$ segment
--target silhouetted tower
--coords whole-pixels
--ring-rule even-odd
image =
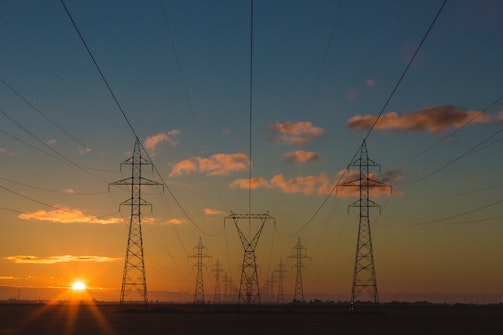
[[[278,283],[278,289],[276,303],[279,304],[284,304],[285,302],[284,289],[283,283],[284,277],[284,273],[288,272],[284,269],[284,265],[283,263],[281,258],[278,264],[277,268],[278,269],[273,272],[277,273]]]
[[[244,254],[242,266],[240,286],[238,296],[238,303],[255,304],[260,304],[260,297],[255,250],[262,231],[266,221],[271,220],[274,222],[274,218],[268,214],[236,214],[231,212],[231,215],[225,218],[224,221],[232,218],[244,249]],[[241,228],[239,223],[244,221],[248,223],[249,230],[251,235],[252,222],[258,222],[258,228],[254,235],[247,237]]]
[[[349,206],[359,208],[359,220],[358,235],[355,259],[351,299],[351,309],[357,301],[369,301],[374,303],[378,303],[378,294],[375,269],[369,216],[371,207],[381,207],[370,199],[370,189],[380,187],[390,187],[392,186],[371,178],[370,169],[374,167],[380,168],[380,165],[373,160],[369,159],[365,139],[364,139],[359,151],[359,155],[348,165],[351,167],[359,167],[359,173],[357,178],[343,183],[339,186],[349,186],[358,187],[360,199]],[[362,298],[367,300],[361,300]]]
[[[214,304],[221,304],[222,300],[220,286],[221,273],[224,273],[225,276],[225,272],[222,268],[218,258],[217,259],[217,260],[212,271],[213,272],[215,272],[215,283],[214,300]]]
[[[148,303],[144,260],[144,256],[141,223],[142,217],[142,206],[152,206],[141,197],[141,187],[147,185],[162,185],[161,183],[142,177],[142,166],[149,165],[153,165],[142,150],[139,139],[137,138],[134,146],[133,155],[128,159],[121,163],[121,167],[125,165],[131,165],[131,177],[108,184],[111,185],[122,185],[131,186],[131,197],[119,205],[121,206],[125,205],[130,207],[130,219],[128,239],[124,266],[120,300],[121,304],[128,302],[142,302],[146,304]]]
[[[306,247],[302,246],[300,237],[299,236],[297,244],[294,248],[295,254],[288,257],[296,260],[295,268],[296,266],[296,273],[295,288],[294,293],[293,302],[298,302],[305,303],[303,288],[303,282],[302,271],[305,266],[303,263],[303,259],[312,258],[305,255]]]
[[[204,304],[205,302],[204,286],[203,279],[203,274],[202,270],[204,266],[203,261],[204,258],[208,258],[211,256],[206,255],[207,248],[203,244],[200,236],[198,243],[194,248],[195,254],[189,257],[197,259],[196,264],[194,265],[197,269],[196,284],[194,296],[194,304]]]

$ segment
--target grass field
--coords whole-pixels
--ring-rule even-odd
[[[383,305],[372,309],[362,307],[354,312],[349,312],[346,305],[276,305],[272,306],[218,305],[183,305],[159,304],[151,305],[147,308],[140,306],[130,306],[126,308],[113,304],[63,304],[5,303],[0,305],[0,334],[46,334],[57,335],[84,334],[88,335],[115,334],[250,334],[258,335],[269,334],[471,334],[503,334],[503,305],[480,306],[464,305],[430,305],[426,306],[408,305]]]

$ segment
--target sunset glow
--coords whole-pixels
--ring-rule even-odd
[[[351,297],[359,235],[371,236],[371,246],[379,297],[382,301],[503,302],[503,242],[503,96],[503,42],[503,1],[442,1],[345,1],[339,0],[293,1],[224,1],[166,0],[156,1],[0,1],[0,238],[0,300],[120,302],[126,281],[148,291],[148,301],[192,303],[197,279],[204,277],[205,302],[221,291],[221,300],[238,298],[237,290],[246,287],[242,271],[249,255],[259,273],[253,279],[266,303],[278,301],[278,262],[283,261],[285,301],[292,301],[296,283],[301,282],[306,300],[346,301]],[[228,216],[242,213],[271,215],[275,221],[260,228],[248,223],[241,233]],[[198,264],[195,248],[200,238],[207,256]],[[294,256],[299,238],[306,254],[297,264]],[[242,249],[244,237],[253,242],[253,258]],[[361,220],[369,222],[368,233],[360,233]],[[138,276],[126,272],[129,267],[146,272]],[[360,157],[363,140],[369,151]]]
[[[72,285],[72,290],[75,291],[84,291],[86,288],[86,284],[84,282],[80,281],[75,281]]]

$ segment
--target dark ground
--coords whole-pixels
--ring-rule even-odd
[[[466,305],[428,305],[406,304],[385,305],[369,308],[362,306],[353,313],[348,311],[347,305],[277,305],[273,306],[189,305],[154,304],[147,308],[130,306],[125,308],[114,304],[84,304],[76,305],[60,304],[50,305],[30,303],[0,303],[0,335],[36,334],[41,335],[47,334],[56,335],[84,334],[89,335],[112,334],[244,334],[264,335],[270,334],[414,334],[503,334],[503,305],[480,306]]]

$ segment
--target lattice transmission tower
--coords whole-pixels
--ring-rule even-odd
[[[236,228],[242,244],[244,252],[238,298],[238,304],[242,303],[251,304],[260,304],[260,294],[255,250],[257,246],[260,236],[266,222],[269,221],[275,221],[274,217],[268,214],[239,214],[231,213],[231,216],[225,217],[224,222],[230,219],[233,221]],[[244,233],[240,226],[244,222],[248,223],[249,233],[250,231],[249,237]],[[257,225],[259,225],[254,234],[252,234],[252,227]]]
[[[206,255],[207,248],[203,244],[200,236],[197,244],[194,248],[195,254],[188,257],[196,258],[196,264],[194,265],[197,269],[196,284],[194,295],[194,304],[204,304],[205,302],[204,286],[203,277],[203,272],[202,270],[204,266],[203,260],[206,258],[210,258],[210,256]]]
[[[284,269],[284,265],[282,260],[281,258],[277,266],[277,270],[273,272],[277,274],[278,282],[278,284],[276,302],[278,304],[285,304],[284,287],[283,283],[284,279],[284,275],[287,271]]]
[[[143,244],[141,224],[142,218],[142,207],[152,205],[141,197],[141,192],[142,186],[151,185],[164,185],[155,181],[142,177],[142,167],[152,165],[143,151],[139,139],[137,138],[134,146],[133,155],[128,159],[121,163],[121,170],[123,165],[127,165],[131,166],[131,177],[111,183],[110,186],[121,185],[131,186],[131,197],[127,200],[121,203],[119,207],[126,206],[130,206],[130,218],[128,239],[123,274],[120,299],[121,304],[128,302],[139,302],[148,303],[145,270]]]
[[[306,267],[303,263],[303,259],[312,258],[305,254],[306,248],[302,245],[300,236],[295,247],[294,246],[295,254],[288,257],[290,258],[294,258],[296,261],[295,265],[296,269],[296,274],[295,287],[293,301],[295,303],[305,303],[304,293],[303,286],[303,281],[302,270]]]
[[[215,272],[215,281],[214,300],[214,304],[221,304],[222,302],[221,287],[221,273],[225,274],[224,275],[224,281],[226,276],[225,272],[222,268],[218,258],[217,259],[217,260],[212,271],[213,272]],[[224,296],[226,291],[225,282],[224,283]]]
[[[351,309],[354,309],[355,302],[364,301],[378,303],[378,294],[372,242],[370,222],[370,208],[376,207],[380,209],[379,205],[370,199],[370,190],[374,188],[392,187],[371,177],[370,168],[380,168],[379,164],[369,158],[365,138],[360,148],[359,153],[349,165],[351,167],[357,167],[359,170],[358,176],[354,179],[343,183],[339,186],[350,187],[359,187],[359,199],[348,207],[359,207],[359,222],[357,244],[355,258],[351,299]]]

